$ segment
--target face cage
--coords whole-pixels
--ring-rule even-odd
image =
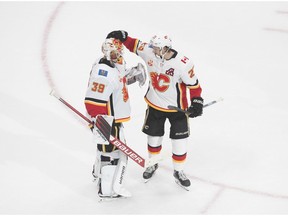
[[[110,51],[110,60],[115,63],[117,63],[119,58],[122,56],[123,52],[119,52],[118,50],[114,50]]]

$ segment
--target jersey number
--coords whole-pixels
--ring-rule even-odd
[[[105,88],[105,85],[100,83],[100,84],[96,82],[93,82],[93,86],[91,90],[95,92],[103,93]]]

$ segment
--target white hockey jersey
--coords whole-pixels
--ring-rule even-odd
[[[149,106],[161,111],[168,112],[176,112],[173,110],[169,110],[166,106],[171,105],[176,106],[183,109],[186,109],[188,105],[186,93],[186,88],[190,89],[190,97],[200,96],[201,92],[201,88],[199,84],[198,80],[194,73],[194,66],[193,62],[189,58],[178,53],[177,51],[173,50],[175,53],[170,60],[164,60],[157,58],[153,52],[153,50],[148,44],[132,38],[128,37],[128,42],[124,42],[124,44],[130,51],[134,52],[142,58],[145,62],[147,66],[147,70],[150,81],[149,88],[145,96],[145,99]]]
[[[123,59],[121,60],[124,62],[120,62],[115,66],[111,65],[108,61],[102,58],[97,60],[93,66],[91,72],[85,98],[85,105],[88,113],[92,118],[99,114],[102,114],[114,116],[116,123],[128,121],[130,118],[131,109],[127,85],[126,82],[126,76],[125,63]]]

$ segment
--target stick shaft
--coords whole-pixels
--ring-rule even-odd
[[[191,113],[187,111],[175,106],[170,105],[169,104],[168,109],[174,110],[178,110],[176,111],[182,112],[186,114],[190,115]],[[218,98],[220,99],[214,100],[208,103],[203,105],[203,108],[210,106],[218,102],[223,101],[223,98]]]
[[[65,105],[73,111],[87,122],[90,124],[92,124],[92,121],[85,116],[77,110],[70,104],[61,97],[53,90],[50,93],[50,95],[54,96],[56,98]]]
[[[125,154],[129,157],[135,162],[142,167],[145,167],[146,163],[150,162],[149,161],[149,160],[147,161],[142,157],[138,154],[132,149],[120,140],[111,135],[110,135],[109,139],[110,143],[117,147],[119,149]],[[70,104],[58,95],[56,93],[53,89],[50,93],[50,95],[54,96],[56,98],[65,105],[81,117],[90,124],[93,124],[93,122],[91,121],[85,116],[77,110]],[[154,162],[155,163],[158,161]],[[153,166],[153,161],[152,164]]]

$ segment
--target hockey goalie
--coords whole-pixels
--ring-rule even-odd
[[[146,79],[146,74],[144,66],[140,63],[137,66],[130,69],[126,69],[126,63],[123,57],[123,46],[121,41],[113,38],[105,39],[102,48],[103,56],[96,60],[91,71],[85,98],[85,106],[90,119],[94,124],[90,126],[93,133],[93,139],[97,146],[97,153],[95,162],[92,173],[97,183],[99,198],[109,198],[130,197],[131,193],[125,188],[123,183],[127,166],[127,156],[109,142],[109,134],[115,137],[126,143],[123,130],[123,122],[130,120],[130,112],[131,110],[127,85],[138,82],[140,86],[144,86]],[[102,127],[102,132],[98,129]]]

